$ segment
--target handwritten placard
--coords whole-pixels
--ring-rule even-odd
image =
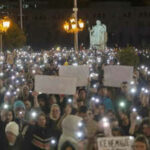
[[[98,138],[97,140],[98,146],[98,150],[132,150],[132,146],[134,141],[134,137],[130,137],[132,136],[128,137],[114,137]]]

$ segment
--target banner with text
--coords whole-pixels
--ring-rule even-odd
[[[99,138],[97,140],[98,146],[98,150],[132,150],[132,146],[134,141],[134,137],[130,137],[132,136],[128,137],[115,137]]]
[[[41,75],[36,75],[35,78],[35,90],[36,92],[40,92],[50,94],[59,94],[74,95],[76,92],[76,78],[64,77],[53,76]]]

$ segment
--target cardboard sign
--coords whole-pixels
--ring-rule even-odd
[[[87,86],[88,85],[89,71],[89,67],[87,66],[82,65],[78,66],[61,66],[59,70],[59,75],[65,77],[72,77],[77,78],[77,87],[83,86]]]
[[[133,79],[133,67],[127,66],[111,65],[107,66],[105,66],[104,69],[104,84],[105,86],[114,87],[121,87],[122,82],[126,81],[129,82]]]
[[[40,92],[50,94],[57,94],[74,95],[76,92],[76,80],[75,78],[63,77],[54,76],[40,75],[36,75],[35,78],[35,90],[36,92]]]
[[[98,146],[98,150],[132,150],[132,146],[134,141],[134,137],[108,137],[106,138],[98,138],[97,140]]]

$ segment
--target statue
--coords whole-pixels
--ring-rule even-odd
[[[106,46],[107,42],[107,30],[106,25],[100,23],[102,22],[99,20],[97,20],[96,23],[96,25],[92,27],[92,29],[89,28],[90,36],[90,48],[93,48],[99,50],[97,49],[101,50],[104,50]]]

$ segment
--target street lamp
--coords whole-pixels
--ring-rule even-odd
[[[83,30],[84,26],[84,22],[80,19],[78,21],[78,11],[77,4],[77,0],[74,0],[73,16],[70,20],[65,22],[63,28],[64,26],[64,30],[69,33],[74,33],[74,46],[76,53],[78,50],[78,32]]]
[[[83,30],[84,26],[84,23],[81,19],[76,23],[74,18],[69,19],[71,20],[65,22],[63,28],[64,26],[64,30],[68,33],[78,33],[78,32]]]
[[[8,17],[4,17],[3,19],[0,19],[0,48],[1,52],[3,48],[2,38],[2,34],[7,31],[10,26],[10,21]]]

